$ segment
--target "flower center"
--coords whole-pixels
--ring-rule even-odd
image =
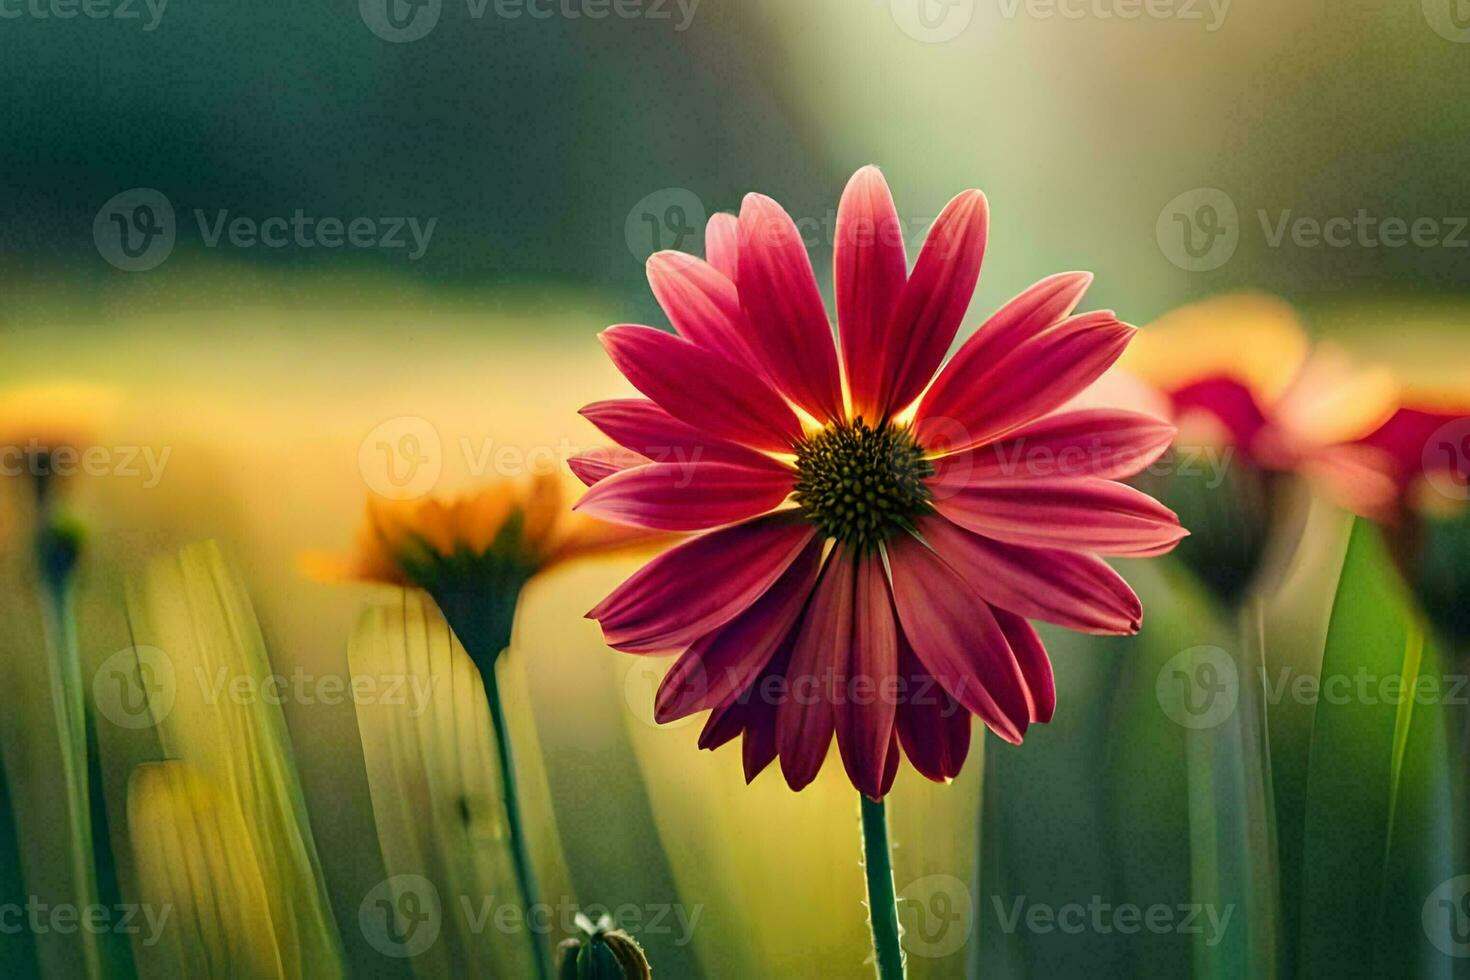
[[[798,477],[794,497],[805,516],[826,535],[864,551],[872,550],[898,532],[913,529],[915,520],[929,510],[930,493],[923,480],[935,472],[908,427],[884,424],[874,429],[860,418],[850,423],[835,423],[797,446]]]

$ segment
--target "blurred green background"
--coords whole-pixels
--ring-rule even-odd
[[[830,288],[831,226],[843,181],[866,162],[883,166],[914,244],[954,193],[976,185],[991,198],[991,246],[967,328],[1043,274],[1082,267],[1098,274],[1089,302],[1141,324],[1183,301],[1244,286],[1276,291],[1307,309],[1311,327],[1430,382],[1463,379],[1470,370],[1470,237],[1463,165],[1470,150],[1470,38],[1448,16],[1454,2],[1173,4],[1171,16],[1123,18],[1127,0],[1055,8],[1003,0],[704,0],[693,7],[647,0],[632,17],[510,17],[444,0],[434,27],[416,41],[385,40],[371,0],[241,4],[171,0],[157,17],[60,18],[0,2],[0,78],[6,93],[0,149],[0,380],[12,384],[79,379],[117,393],[95,425],[103,441],[171,449],[164,483],[98,479],[75,487],[73,504],[94,532],[82,573],[85,661],[95,664],[129,643],[122,584],[151,558],[205,537],[224,540],[251,594],[276,668],[343,672],[353,623],[379,590],[317,586],[295,570],[301,550],[346,546],[370,486],[358,450],[379,424],[404,417],[427,420],[442,440],[445,493],[509,471],[476,469],[464,446],[553,450],[595,441],[575,408],[625,391],[593,339],[610,322],[665,323],[643,281],[642,259],[656,247],[699,251],[703,215],[736,208],[746,191],[770,193],[802,222],[823,287]],[[660,977],[863,977],[864,927],[851,792],[831,764],[818,788],[794,798],[770,772],[747,791],[731,751],[697,754],[692,729],[656,730],[637,719],[652,682],[607,650],[580,614],[634,567],[632,560],[569,570],[532,587],[513,660],[532,705],[570,889],[585,903],[703,903],[706,919],[694,946],[646,938]],[[1182,735],[1151,701],[1156,664],[1220,634],[1169,571],[1127,567],[1161,625],[1134,641],[1074,641],[1050,632],[1064,709],[1024,750],[996,749],[986,861],[1007,871],[974,890],[975,918],[993,927],[988,888],[1058,903],[1096,893],[1170,903],[1189,882]],[[353,709],[284,705],[347,964],[359,975],[407,975],[355,929],[359,901],[384,877]],[[990,934],[915,962],[915,976],[962,976],[967,963],[995,975],[1179,975],[1193,954],[1176,936],[1142,948],[1114,936],[1060,937],[1020,949]],[[957,786],[939,790],[904,772],[894,802],[899,887],[939,874],[975,881],[980,758]],[[403,248],[208,245],[194,212],[262,220],[301,211],[317,219],[414,218],[434,231],[419,259]],[[1319,660],[1348,531],[1319,513],[1325,561],[1297,570],[1269,614],[1288,662]],[[171,203],[177,222],[164,260],[139,272],[117,268],[106,204],[132,188],[149,188]],[[1353,218],[1363,210],[1376,219],[1436,219],[1436,245],[1273,243],[1261,220]],[[17,701],[44,690],[34,615],[15,598],[3,641]],[[1219,242],[1191,259],[1175,214],[1202,225],[1202,189],[1223,192]],[[35,862],[56,846],[44,799],[20,823]],[[50,755],[28,748],[14,783],[44,785]],[[53,935],[40,944],[43,965],[67,976],[70,945]],[[1272,734],[1303,750],[1312,724],[1286,714]],[[1287,756],[1284,806],[1306,792]]]

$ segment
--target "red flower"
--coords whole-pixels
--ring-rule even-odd
[[[939,216],[911,272],[889,188],[876,168],[855,175],[838,210],[835,270],[840,357],[804,244],[790,216],[770,198],[750,194],[738,219],[719,215],[709,226],[709,262],[669,252],[649,259],[649,279],[678,336],[643,326],[612,326],[601,337],[616,366],[647,399],[599,402],[582,413],[624,450],[573,465],[592,487],[578,508],[599,517],[653,529],[705,532],[651,562],[592,611],[612,647],[634,653],[683,651],[660,688],[655,709],[662,722],[710,710],[700,745],[713,749],[743,732],[746,774],[751,779],[776,758],[794,790],[815,779],[835,735],[852,784],[876,800],[892,786],[901,747],[917,770],[940,782],[958,774],[969,747],[971,713],[1007,741],[1019,743],[1030,723],[1050,720],[1056,702],[1050,662],[1029,618],[1102,634],[1131,634],[1140,628],[1141,606],[1131,589],[1098,555],[1154,556],[1169,551],[1185,535],[1172,511],[1116,480],[1143,470],[1169,446],[1173,429],[1146,416],[1102,409],[1052,414],[1111,367],[1136,331],[1107,312],[1071,315],[1092,278],[1083,272],[1053,276],[1031,287],[999,311],[940,369],[972,298],[987,241],[988,203],[979,191],[963,192]]]

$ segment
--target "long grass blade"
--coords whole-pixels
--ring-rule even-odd
[[[192,767],[180,762],[148,763],[135,769],[129,785],[128,818],[140,896],[136,926],[141,934],[136,948],[144,976],[201,980],[241,977],[261,978],[286,976],[267,892],[267,883],[253,839],[233,799]]]
[[[339,942],[284,719],[278,704],[260,692],[272,691],[272,667],[248,594],[214,543],[203,542],[150,565],[145,575],[129,583],[129,613],[136,647],[161,650],[163,669],[171,674],[169,702],[150,705],[165,756],[190,763],[237,807],[249,834],[267,885],[271,921],[286,977],[331,977],[343,974]]]

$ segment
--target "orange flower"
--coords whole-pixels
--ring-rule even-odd
[[[450,500],[427,498],[411,501],[389,501],[373,496],[368,498],[366,518],[348,555],[309,553],[302,558],[303,569],[314,579],[331,582],[357,581],[419,586],[433,591],[458,570],[476,578],[493,565],[498,573],[524,581],[552,567],[574,559],[648,545],[658,535],[589,518],[564,508],[561,481],[555,475],[543,474],[526,481],[503,480]]]

